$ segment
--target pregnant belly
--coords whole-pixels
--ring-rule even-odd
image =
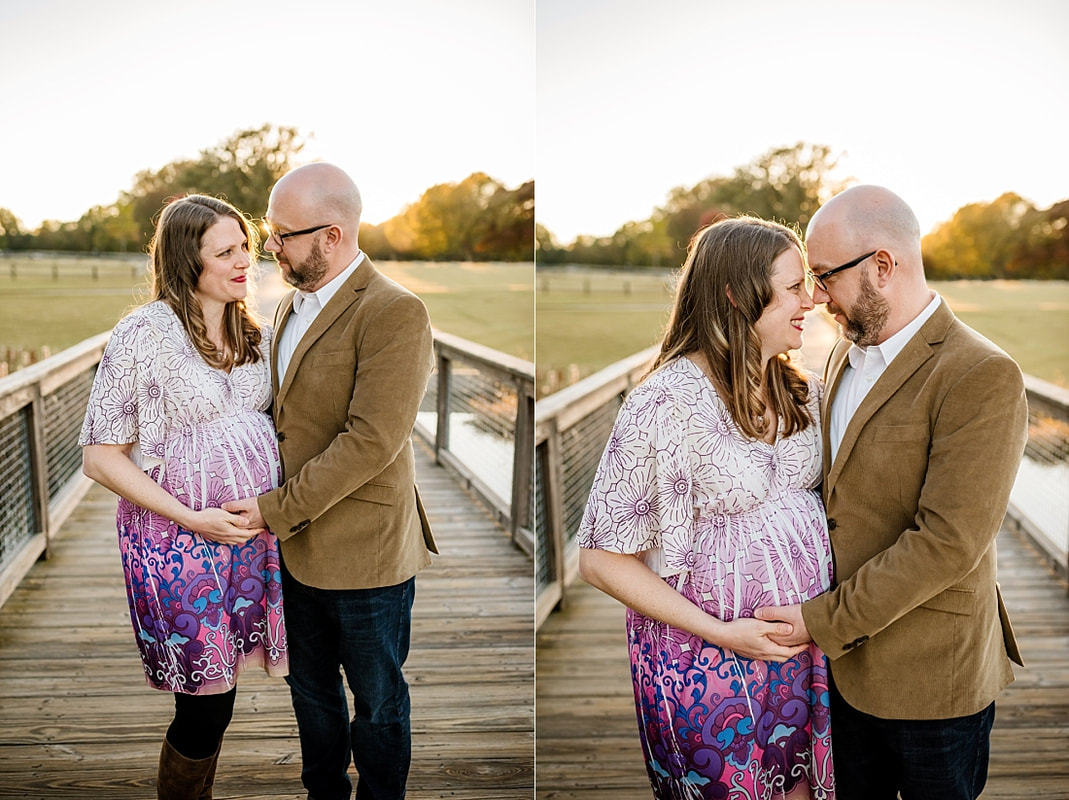
[[[818,500],[798,499],[776,504],[767,502],[758,512],[741,515],[717,515],[697,520],[694,563],[690,571],[677,576],[675,588],[709,613],[726,620],[751,615],[757,607],[799,603],[825,591],[831,586],[832,564],[825,519]]]

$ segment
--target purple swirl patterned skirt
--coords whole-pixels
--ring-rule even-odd
[[[753,800],[785,797],[830,800],[835,797],[830,736],[828,679],[825,655],[814,645],[784,664],[748,659],[628,609],[627,630],[640,735],[648,774],[656,798],[678,800]],[[680,575],[666,579],[676,589]],[[682,591],[685,596],[694,584],[687,584]]]

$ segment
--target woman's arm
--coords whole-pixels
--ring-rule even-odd
[[[727,623],[709,615],[666,583],[635,555],[596,549],[580,548],[579,573],[584,580],[637,612],[698,636],[707,641],[731,650],[746,658],[783,662],[806,649],[807,645],[787,647],[776,644],[770,637],[791,635],[792,629],[788,623],[768,622],[750,618],[739,618]]]
[[[95,444],[83,446],[83,473],[106,488],[135,504],[176,522],[181,527],[194,532],[211,541],[229,545],[241,545],[263,530],[245,528],[248,522],[247,518],[216,508],[208,508],[198,511],[190,509],[149,478],[129,457],[133,444]]]

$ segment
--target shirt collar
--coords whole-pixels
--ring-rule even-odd
[[[899,331],[880,344],[864,347],[852,346],[848,352],[851,366],[855,369],[860,370],[869,358],[881,358],[885,367],[890,364],[922,326],[936,311],[941,301],[940,295],[933,291],[932,298],[927,306],[908,324]]]
[[[355,271],[364,259],[363,251],[359,251],[353,261],[340,273],[323,286],[313,292],[297,291],[294,297],[293,310],[295,314],[301,315],[306,306],[310,309],[321,310]]]

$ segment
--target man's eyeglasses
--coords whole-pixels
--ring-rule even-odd
[[[263,227],[267,235],[268,240],[274,239],[281,250],[284,246],[285,239],[297,236],[313,233],[331,226],[332,224],[324,224],[296,231],[283,233],[276,230],[265,220],[263,220]]]
[[[810,276],[822,290],[827,291],[826,279],[838,273],[856,266],[865,260],[879,252],[878,250],[866,254],[844,264],[819,274],[809,271]]]

